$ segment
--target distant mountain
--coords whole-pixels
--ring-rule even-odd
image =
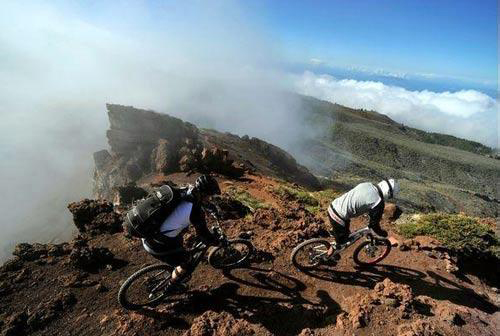
[[[406,126],[396,122],[385,115],[372,111],[353,109],[310,97],[302,96],[304,122],[318,131],[319,136],[302,140],[292,153],[315,174],[336,180],[337,182],[352,185],[363,179],[379,179],[385,176],[393,176],[403,180],[402,202],[407,208],[415,210],[444,211],[456,212],[462,211],[476,215],[498,216],[498,181],[500,174],[500,161],[494,158],[494,150],[477,142],[437,133],[431,133]]]

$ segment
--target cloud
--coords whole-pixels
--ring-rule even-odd
[[[389,86],[380,82],[346,79],[340,80],[328,75],[318,75],[306,71],[303,75],[294,77],[295,87],[301,93],[354,108],[361,108],[376,111],[387,115],[398,121],[414,127],[430,131],[450,134],[460,137],[474,140],[494,147],[498,146],[498,130],[497,123],[498,103],[487,95],[475,90],[463,90],[455,92],[412,91],[396,86]]]
[[[322,60],[317,58],[311,58],[309,61],[310,64],[315,65],[321,65],[326,63]]]
[[[200,1],[176,3],[175,9],[168,3],[129,2],[125,3],[105,2],[88,3],[36,1],[5,2],[0,13],[0,151],[2,158],[0,173],[2,180],[0,211],[2,215],[2,240],[0,244],[0,260],[13,242],[46,239],[72,227],[66,206],[68,202],[91,196],[92,152],[107,147],[105,134],[108,124],[105,108],[105,102],[116,103],[161,111],[181,117],[208,127],[261,137],[284,146],[294,132],[280,132],[282,128],[292,130],[301,127],[290,115],[299,107],[286,91],[283,74],[273,66],[279,58],[273,44],[246,18],[245,13],[236,4],[226,1],[209,2]]]

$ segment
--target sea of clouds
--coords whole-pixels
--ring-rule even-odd
[[[498,147],[498,112],[499,104],[495,99],[481,92],[474,90],[464,90],[453,92],[412,91],[401,87],[388,85],[380,82],[348,79],[340,79],[327,75],[317,74],[307,71],[300,75],[294,75],[293,79],[297,92],[353,108],[359,108],[376,111],[387,115],[399,122],[418,128],[430,131],[449,134],[477,141],[492,147]]]

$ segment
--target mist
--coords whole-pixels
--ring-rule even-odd
[[[290,94],[277,64],[279,52],[234,3],[225,1],[207,3],[202,1],[186,4],[168,3],[152,6],[141,3],[109,4],[94,3],[85,8],[69,2],[40,2],[3,2],[0,18],[0,113],[2,121],[0,128],[2,164],[0,170],[2,178],[2,200],[1,205],[3,237],[0,248],[0,258],[7,256],[16,242],[68,238],[72,232],[70,215],[66,208],[67,203],[91,196],[92,153],[107,146],[105,131],[108,127],[105,103],[116,103],[165,112],[195,122],[200,125],[263,138],[279,145],[286,145],[288,131],[301,128],[289,115],[300,108]]]

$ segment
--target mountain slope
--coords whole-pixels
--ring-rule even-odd
[[[490,272],[498,263],[461,259],[441,243],[429,237],[417,237],[407,241],[398,235],[395,222],[397,207],[387,203],[382,224],[395,240],[393,250],[380,266],[368,268],[354,267],[351,248],[347,250],[338,264],[321,267],[306,273],[300,272],[292,266],[289,258],[292,248],[305,239],[327,236],[328,227],[324,209],[332,198],[344,191],[346,186],[339,183],[325,190],[313,191],[318,185],[316,178],[284,151],[261,140],[199,129],[178,119],[148,111],[111,104],[108,108],[111,124],[108,136],[111,149],[95,153],[95,194],[107,200],[85,200],[68,205],[79,233],[72,241],[60,244],[19,244],[14,251],[15,257],[0,267],[0,331],[2,336],[27,335],[181,335],[189,336],[224,335],[367,335],[380,334],[404,336],[415,335],[496,335],[499,328],[500,295],[492,285],[498,283],[498,274]],[[201,172],[213,172],[220,184],[223,194],[214,200],[223,211],[222,227],[230,238],[246,233],[256,247],[256,254],[246,267],[223,271],[213,269],[203,261],[194,272],[187,292],[154,308],[136,312],[126,312],[116,301],[117,292],[124,279],[146,265],[158,262],[144,251],[140,240],[126,237],[121,230],[121,215],[135,199],[144,196],[145,190],[169,180],[179,184],[192,183]],[[367,225],[365,217],[352,220],[352,229]],[[193,244],[193,231],[185,235],[185,245]],[[369,113],[368,122],[385,117]]]
[[[392,176],[402,179],[402,198],[406,208],[421,211],[463,211],[477,215],[498,216],[499,201],[497,184],[500,173],[500,161],[490,157],[491,149],[475,142],[444,135],[429,133],[398,124],[386,116],[372,111],[356,110],[308,97],[303,97],[304,115],[305,122],[318,130],[318,135],[301,142],[299,148],[292,153],[302,162],[315,173],[349,185],[356,183],[363,179],[379,179],[385,176]]]
[[[17,257],[0,268],[0,307],[2,336],[15,335],[179,335],[191,336],[214,335],[373,335],[494,335],[498,329],[500,296],[467,268],[450,274],[445,248],[428,239],[419,239],[419,248],[393,249],[382,265],[370,268],[355,268],[352,258],[352,249],[347,250],[337,266],[325,266],[307,273],[300,272],[291,265],[289,257],[292,248],[300,241],[325,234],[323,211],[314,214],[308,211],[301,199],[278,192],[283,187],[294,188],[276,179],[246,174],[244,179],[237,180],[218,177],[225,199],[246,193],[244,201],[251,198],[263,206],[246,215],[242,213],[224,220],[222,226],[230,238],[248,231],[258,252],[249,266],[226,271],[216,270],[203,261],[195,271],[187,293],[154,308],[136,312],[127,312],[118,305],[116,297],[121,282],[138,269],[157,262],[145,252],[139,240],[127,238],[119,230],[119,219],[108,202],[84,201],[69,205],[81,235],[68,243],[57,245],[21,245],[16,248]],[[177,183],[193,182],[197,175],[177,174],[166,176]],[[383,221],[384,227],[392,229],[392,207],[388,205]],[[355,229],[366,224],[366,219],[358,218],[351,223]]]

